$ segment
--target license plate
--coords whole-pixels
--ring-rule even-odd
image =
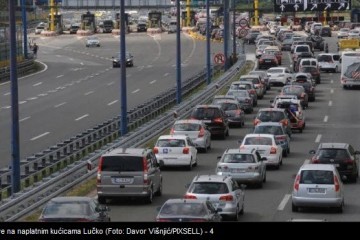
[[[132,178],[113,178],[113,183],[131,183],[132,182]]]
[[[271,60],[265,60],[265,62],[271,62]]]
[[[310,188],[308,189],[309,193],[325,193],[325,188]]]
[[[203,123],[211,123],[211,120],[202,120]]]
[[[230,172],[235,173],[245,173],[245,170],[243,169],[230,169]]]

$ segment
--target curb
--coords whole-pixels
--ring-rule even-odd
[[[54,31],[42,31],[41,34],[43,36],[50,37],[55,36],[58,34]]]

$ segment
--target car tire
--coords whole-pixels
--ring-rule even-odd
[[[335,73],[339,72],[338,71],[338,66],[336,66],[333,71]]]
[[[153,202],[153,198],[154,192],[153,194],[153,189],[151,186],[149,194],[146,198],[145,196],[145,202],[149,204],[151,204]]]
[[[207,153],[208,149],[209,148],[205,147],[201,149],[201,152],[206,153]]]
[[[265,171],[264,177],[262,181],[264,183],[266,183],[266,173]]]
[[[287,157],[288,154],[286,149],[284,149],[283,154],[282,152],[283,157]]]
[[[244,204],[243,202],[242,207],[239,213],[241,215],[245,214],[244,213]]]
[[[102,197],[98,196],[98,202],[101,204],[106,204],[106,198],[101,196]]]
[[[191,160],[187,168],[189,170],[187,171],[192,171],[193,166],[192,159]]]
[[[259,181],[257,184],[257,188],[261,189],[263,186],[263,181]]]
[[[299,211],[299,207],[295,206],[292,202],[292,212],[298,212]]]
[[[338,209],[336,209],[338,213],[343,213],[344,202],[342,202],[342,204],[338,207],[336,208]]]
[[[159,185],[159,186],[155,194],[157,196],[161,196],[162,194],[162,189],[163,187],[162,180],[161,178]]]

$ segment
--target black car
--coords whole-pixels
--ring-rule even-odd
[[[147,24],[145,23],[138,23],[137,28],[137,32],[146,32],[147,30]]]
[[[332,31],[330,27],[322,27],[322,29],[320,31],[320,36],[323,37],[332,37]]]
[[[319,49],[320,51],[324,51],[325,46],[325,42],[323,38],[321,36],[315,35],[310,35],[307,39],[307,40],[312,42],[313,44],[313,48],[315,49]]]
[[[197,105],[193,110],[190,116],[191,120],[192,119],[202,120],[209,129],[209,132],[210,130],[212,136],[219,136],[225,139],[227,135],[228,137],[229,135],[229,125],[227,117],[224,111],[225,110],[222,110],[220,105]]]
[[[335,164],[340,175],[344,179],[351,180],[352,182],[356,182],[359,172],[358,168],[359,164],[359,158],[358,156],[360,153],[359,151],[355,151],[351,144],[345,143],[321,143],[316,151],[312,149],[309,153],[314,155],[311,160],[311,163],[314,164],[320,163],[321,164]]]
[[[133,57],[131,53],[127,52],[125,55],[126,61],[126,66],[132,67],[134,66]],[[116,57],[112,57],[113,59],[112,64],[113,62],[113,68],[118,67],[120,67],[121,63],[120,58],[121,58],[120,56],[120,52],[119,55]]]

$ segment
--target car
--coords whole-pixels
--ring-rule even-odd
[[[267,73],[266,71],[258,70],[253,70],[255,71],[251,71],[247,74],[252,75],[256,75],[260,76],[261,81],[264,86],[265,92],[266,94],[267,90],[271,90],[271,87],[269,83],[269,77],[268,79]]]
[[[287,85],[282,88],[280,94],[281,95],[295,95],[301,102],[301,104],[303,108],[307,108],[308,106],[309,98],[308,100],[308,95],[306,92],[304,87],[299,85],[291,84],[292,85]]]
[[[263,158],[256,149],[237,149],[226,149],[223,155],[218,157],[219,162],[217,163],[216,170],[216,174],[220,176],[231,176],[233,180],[239,183],[245,183],[256,184],[260,189],[266,181],[266,164],[263,162],[267,160],[264,156]]]
[[[321,82],[321,76],[319,68],[315,66],[303,66],[302,68],[301,66],[300,72],[306,73],[310,73],[313,79],[314,77],[316,84],[320,84]]]
[[[245,113],[252,113],[253,111],[253,100],[251,96],[248,91],[249,90],[244,89],[241,89],[237,90],[229,90],[227,93],[227,95],[235,97],[241,108],[242,109],[243,109]],[[237,85],[240,86],[242,85]]]
[[[88,36],[86,40],[86,47],[91,47],[93,46],[100,47],[100,41],[98,37],[94,36]]]
[[[323,37],[332,37],[332,32],[331,27],[322,27],[320,31],[320,36]]]
[[[348,34],[348,38],[359,38],[360,36],[360,31],[357,29],[354,29],[350,30]]]
[[[224,139],[228,136],[229,136],[229,126],[228,119],[225,113],[221,108],[221,106],[217,105],[208,105],[204,104],[206,105],[199,105],[195,106],[190,115],[190,119],[195,119],[200,120],[205,123],[211,133],[212,137],[216,136],[220,136],[223,140]]]
[[[261,35],[261,33],[256,31],[248,31],[250,32],[246,35],[244,39],[247,44],[255,44],[255,41],[258,35]]]
[[[164,162],[163,166],[185,166],[190,172],[193,167],[198,165],[197,150],[197,144],[193,143],[190,137],[185,135],[161,135],[157,140],[153,149],[153,151],[157,159]]]
[[[325,47],[325,40],[319,35],[310,35],[307,39],[307,40],[312,42],[313,44],[313,49],[319,49],[320,51],[324,51]]]
[[[243,127],[245,124],[245,114],[240,103],[236,100],[224,100],[217,103],[219,104],[224,111],[228,118],[229,126],[234,126]]]
[[[337,36],[339,39],[342,38],[347,38],[349,36],[350,28],[340,28],[340,30],[338,32]]]
[[[184,196],[185,199],[192,199],[209,200],[213,205],[215,209],[221,208],[222,210],[220,213],[223,218],[234,219],[232,220],[238,221],[240,216],[244,213],[245,197],[244,185],[239,186],[230,176],[222,176],[214,175],[208,174],[210,175],[198,175],[194,177],[192,181],[189,185]]]
[[[340,72],[341,68],[340,58],[340,54],[336,53],[322,53],[317,56],[317,59],[319,63],[319,67],[321,71],[325,71],[327,72],[331,71],[335,73]]]
[[[192,141],[192,142],[196,144],[196,148],[200,151],[201,150],[206,153],[211,147],[211,134],[207,127],[201,120],[189,119],[183,119],[181,120],[176,120],[172,127],[170,131],[170,135],[185,135],[190,137]]]
[[[291,47],[294,41],[293,39],[284,39],[284,40],[281,45],[281,51],[290,51],[291,49]]]
[[[298,212],[301,207],[309,207],[336,208],[338,212],[342,213],[344,205],[344,188],[338,172],[334,165],[326,164],[305,164],[300,167],[295,178],[292,194],[292,212]]]
[[[277,95],[273,98],[275,99],[270,100],[270,107],[273,108],[274,108],[276,103],[277,103],[278,100],[285,99],[292,99],[296,100],[298,99],[297,96],[293,95]]]
[[[80,28],[80,24],[72,24],[70,27],[69,33],[72,34],[76,34],[77,32]]]
[[[137,32],[146,32],[147,30],[147,24],[143,22],[139,22],[137,25]]]
[[[45,30],[45,26],[37,26],[35,29],[35,34],[40,34]]]
[[[279,48],[278,46],[269,46],[265,48],[263,52],[263,56],[265,54],[275,55],[278,61],[278,65],[281,65],[282,63],[282,53]]]
[[[320,143],[317,150],[312,150],[308,153],[313,154],[311,159],[311,163],[316,164],[334,164],[339,172],[340,175],[343,180],[349,180],[356,183],[359,173],[359,156],[360,152],[354,149],[352,145],[347,143],[335,142],[323,142],[325,143]]]
[[[269,79],[269,83],[273,86],[278,85],[283,86],[287,84],[292,78],[292,75],[290,71],[287,67],[272,67],[268,69],[267,72]]]
[[[268,69],[272,67],[278,67],[279,65],[279,63],[277,57],[276,58],[275,54],[262,54],[258,61],[258,68],[260,69],[264,69],[262,68]]]
[[[315,101],[316,98],[315,95],[316,94],[315,87],[313,84],[311,79],[307,78],[303,78],[299,77],[302,75],[297,75],[297,76],[294,81],[291,82],[290,85],[296,85],[303,86],[307,95],[308,95],[308,100],[311,101]]]
[[[134,65],[133,55],[129,52],[127,52],[125,53],[125,57],[126,61],[125,59],[126,66],[133,67]],[[121,60],[121,55],[119,52],[118,55],[116,57],[112,57],[113,68],[120,67],[121,67],[121,63],[120,58]]]
[[[257,75],[241,75],[238,81],[241,82],[252,82],[254,85],[256,93],[258,97],[258,99],[262,99],[264,95],[264,86],[261,81],[261,78]]]
[[[247,90],[249,94],[252,99],[252,103],[254,107],[257,106],[258,98],[258,96],[255,85],[254,84],[252,81],[235,81],[231,83],[229,90],[228,89],[227,95],[231,95],[230,92],[234,91],[243,90]]]
[[[61,197],[55,197],[48,201],[44,207],[42,211],[38,220],[40,222],[110,222],[109,209],[108,207],[99,203],[95,198],[82,196],[63,196]]]
[[[103,154],[99,160],[97,176],[97,189],[98,201],[103,204],[105,204],[108,198],[119,198],[124,197],[139,198],[150,204],[153,202],[153,195],[162,196],[163,177],[160,169],[164,164],[162,160],[158,160],[152,150],[148,148],[115,148]]]
[[[256,49],[255,54],[256,58],[260,58],[262,55],[263,54],[263,50],[268,46],[270,45],[259,45]]]
[[[306,123],[305,122],[305,114],[301,104],[300,100],[281,100],[276,103],[276,108],[280,108],[285,109],[285,111],[290,121],[290,125],[292,130],[294,129],[298,130],[301,134],[305,128]]]
[[[266,162],[265,160],[266,166],[273,166],[277,169],[279,169],[282,164],[283,156],[283,150],[280,144],[277,144],[277,142],[274,135],[272,134],[257,134],[251,133],[253,134],[246,134],[240,145],[240,149],[249,149],[247,150],[255,149],[260,153],[261,157],[266,157]]]
[[[290,136],[283,124],[276,122],[263,122],[256,125],[253,131],[254,134],[272,134],[274,135],[276,140],[281,146],[283,150],[283,156],[286,157],[290,152],[290,145],[291,133]]]
[[[191,199],[185,199],[177,198],[175,199],[168,199],[160,208],[155,220],[157,222],[218,222],[222,221],[222,217],[219,213],[223,210],[220,208],[215,209],[211,202],[209,200]]]
[[[213,105],[218,105],[218,102],[220,102],[224,100],[236,100],[238,99],[234,96],[226,95],[215,95],[211,103]]]
[[[294,51],[292,57],[293,63],[294,61],[294,67],[295,65],[298,60],[299,55],[303,54],[304,53],[309,54],[310,56],[314,55],[311,53],[313,52],[310,46],[306,44],[302,44],[301,46],[300,44],[295,46]]]

